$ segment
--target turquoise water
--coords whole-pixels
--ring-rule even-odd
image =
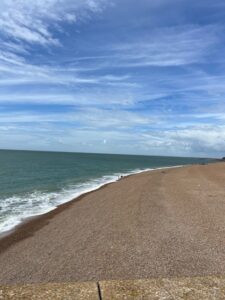
[[[74,198],[85,192],[93,190],[107,183],[115,181],[122,175],[126,175],[148,169],[198,163],[204,163],[211,160],[200,158],[188,158],[168,157],[146,156],[122,155],[91,154],[71,153],[41,152],[0,150],[0,232],[8,231],[27,217],[45,213],[53,209],[59,205]]]

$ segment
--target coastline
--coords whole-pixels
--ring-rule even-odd
[[[9,248],[13,244],[34,235],[34,233],[49,223],[50,220],[59,214],[63,211],[68,209],[77,202],[81,201],[84,197],[97,191],[105,188],[109,185],[113,184],[118,181],[108,183],[98,188],[88,192],[84,193],[77,197],[59,205],[54,209],[46,213],[40,215],[34,216],[29,217],[25,219],[19,224],[10,230],[0,234],[0,254]],[[125,178],[133,175],[127,175]],[[122,178],[118,180],[122,180]]]
[[[1,283],[58,282],[70,280],[80,281],[110,279],[146,278],[151,276],[204,275],[225,273],[225,266],[222,259],[225,254],[220,248],[220,241],[224,238],[222,229],[225,222],[223,215],[225,208],[223,189],[225,163],[221,162],[207,165],[196,165],[163,169],[157,169],[127,176],[115,182],[104,185],[97,190],[86,193],[70,201],[43,215],[29,219],[20,225],[11,233],[0,240],[0,266],[3,271],[0,279]],[[218,251],[217,256],[210,256],[214,248]]]
[[[100,186],[94,187],[90,190],[82,192],[82,193],[75,197],[72,197],[71,199],[64,202],[60,204],[48,211],[44,213],[35,215],[28,216],[23,219],[17,224],[8,230],[1,232],[0,233],[0,241],[14,234],[17,230],[21,232],[21,231],[23,227],[23,225],[29,225],[27,224],[33,225],[33,223],[39,223],[39,219],[42,224],[42,217],[50,219],[64,209],[67,209],[73,202],[81,200],[83,197],[89,194],[107,186],[125,178],[136,175],[141,173],[150,172],[158,170],[169,169],[178,168],[187,166],[191,166],[189,165],[179,165],[175,166],[169,166],[156,168],[152,169],[136,170],[131,171],[127,173],[121,173],[117,179],[111,180],[108,182],[100,184]],[[113,174],[112,176],[113,178],[117,175]],[[0,253],[2,252],[1,248],[1,244],[0,247]],[[36,229],[39,226],[35,226]]]

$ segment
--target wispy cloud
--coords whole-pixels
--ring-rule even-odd
[[[120,115],[113,119],[102,119],[102,124],[97,120],[88,116],[86,120],[82,120],[87,124],[79,124],[79,116],[77,120],[75,116],[65,115],[67,119],[67,126],[64,122],[60,125],[57,121],[57,117],[62,119],[63,115],[42,116],[44,115],[21,116],[17,114],[10,119],[16,121],[7,126],[4,122],[9,122],[9,117],[5,117],[0,124],[0,147],[7,148],[7,145],[16,145],[20,148],[26,145],[26,149],[32,149],[47,150],[53,144],[55,150],[63,150],[91,152],[108,152],[113,151],[117,153],[125,153],[159,154],[164,155],[211,156],[219,156],[223,155],[225,144],[225,125],[215,126],[206,125],[188,126],[185,128],[179,128],[167,130],[158,130],[138,131],[138,134],[134,134],[136,126],[140,126],[141,121],[145,126],[145,119],[140,120],[140,116],[132,122],[131,115],[128,122],[126,115],[123,121]],[[105,139],[108,143],[102,143]],[[118,127],[122,125],[122,130]],[[24,144],[26,140],[30,142]],[[127,130],[130,124],[130,130]],[[126,152],[125,150],[124,145],[126,145]]]
[[[150,1],[142,0],[138,5],[135,1],[77,0],[1,0],[0,5],[0,147],[23,147],[25,143],[29,149],[45,149],[108,152],[123,152],[148,154],[221,155],[224,148],[224,133],[225,107],[224,96],[225,62],[223,56],[225,45],[223,34],[225,23],[220,14],[223,4],[221,0],[216,3],[206,0],[197,3],[177,0],[167,1]]]
[[[221,30],[220,26],[216,25],[199,26],[197,25],[188,25],[184,26],[179,26],[166,28],[156,29],[147,34],[146,33],[140,37],[130,37],[130,40],[126,42],[108,46],[109,55],[113,65],[120,67],[131,67],[156,66],[160,67],[177,66],[183,66],[198,63],[202,63],[206,61],[208,56],[213,49],[218,41]]]
[[[22,0],[2,0],[0,4],[0,22],[1,32],[7,36],[12,37],[14,41],[22,40],[31,43],[37,43],[43,45],[51,44],[56,45],[60,44],[59,40],[55,37],[52,29],[59,30],[61,21],[71,23],[75,22],[87,14],[93,12],[100,11],[105,1],[103,0],[79,0],[75,1],[69,0],[40,0],[36,1]]]
[[[25,57],[33,52],[33,46],[44,46],[42,47],[62,46],[60,41],[57,37],[59,33],[62,34],[63,28],[62,24],[69,23],[76,23],[88,18],[91,14],[101,12],[106,4],[106,0],[92,0],[76,1],[68,0],[64,1],[58,0],[49,0],[45,1],[41,0],[35,2],[26,0],[3,0],[0,4],[0,62],[1,80],[0,84],[5,85],[38,82],[49,82],[50,84],[57,83],[89,83],[96,82],[96,79],[90,78],[85,78],[77,74],[75,69],[72,75],[70,70],[63,70],[58,68],[58,72],[46,64],[33,64]]]

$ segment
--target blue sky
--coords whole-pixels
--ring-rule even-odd
[[[225,12],[225,2],[221,0],[147,0],[35,0],[1,0],[0,5],[0,148],[111,153],[195,156],[225,156]]]

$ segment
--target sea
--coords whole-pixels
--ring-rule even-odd
[[[145,171],[160,168],[165,168],[184,165],[208,163],[212,159],[202,158],[192,158],[176,157],[154,156],[121,155],[101,154],[72,153],[50,152],[21,151],[5,150],[0,150],[0,233],[8,231],[12,229],[27,218],[43,214],[52,210],[58,206],[75,198],[86,192],[92,191],[106,184],[117,181],[120,177]]]

